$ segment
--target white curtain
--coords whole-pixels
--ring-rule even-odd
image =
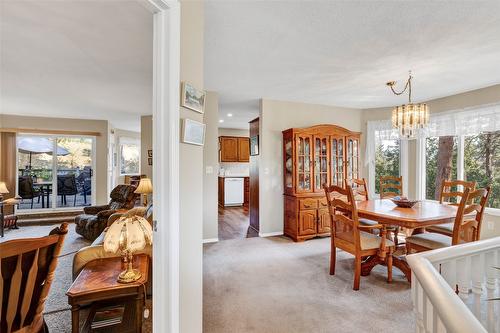
[[[453,136],[472,135],[484,132],[496,131],[500,130],[500,103],[496,103],[455,110],[430,115],[429,125],[424,130],[419,132],[419,137]],[[375,164],[375,152],[376,144],[382,140],[395,140],[399,139],[398,131],[392,127],[392,123],[390,119],[378,121],[368,121],[367,126],[367,137],[365,161],[365,165]]]

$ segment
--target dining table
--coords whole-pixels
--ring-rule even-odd
[[[457,207],[450,205],[440,203],[436,201],[426,200],[420,201],[410,208],[399,207],[389,199],[375,199],[357,202],[358,217],[375,221],[383,225],[390,226],[398,226],[412,230],[412,234],[422,233],[426,227],[434,225],[450,223],[454,222],[457,212]],[[385,260],[376,256],[371,256],[362,263],[361,275],[365,276],[370,274],[371,270],[377,265],[385,265]],[[409,282],[411,282],[411,270],[406,261],[404,256],[398,257],[394,256],[393,261],[393,265],[402,271]]]

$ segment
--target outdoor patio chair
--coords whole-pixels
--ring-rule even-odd
[[[57,193],[61,199],[61,205],[67,205],[67,196],[74,195],[74,202],[73,206],[76,206],[76,202],[78,191],[76,182],[76,178],[74,174],[69,175],[57,175]]]
[[[19,176],[18,179],[19,184],[18,191],[19,196],[24,200],[25,199],[31,199],[31,209],[33,209],[34,199],[38,197],[38,202],[40,202],[40,197],[42,194],[39,189],[35,188],[33,185],[33,178],[30,176]]]

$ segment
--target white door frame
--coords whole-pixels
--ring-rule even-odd
[[[179,293],[179,160],[179,147],[180,45],[180,3],[176,0],[138,0],[152,12],[154,17],[153,62],[153,179],[154,192],[153,194],[154,210],[153,263],[153,306],[155,314],[153,318],[153,332],[179,333],[180,310]]]

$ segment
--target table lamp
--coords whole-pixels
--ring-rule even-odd
[[[104,251],[109,252],[116,253],[120,252],[126,265],[126,269],[118,275],[118,282],[123,283],[128,283],[136,281],[141,278],[141,273],[137,270],[133,269],[133,253],[144,249],[147,244],[152,244],[152,229],[150,224],[145,218],[138,216],[123,216],[109,227],[104,238]]]
[[[137,193],[143,195],[143,202],[144,206],[147,206],[148,202],[148,195],[152,193],[153,189],[151,179],[147,178],[141,178],[138,186],[134,193]]]
[[[8,194],[9,192],[9,191],[6,186],[5,182],[0,182],[0,201],[4,200],[3,199],[3,196],[4,194]]]

